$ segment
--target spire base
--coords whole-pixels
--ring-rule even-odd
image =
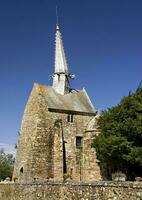
[[[57,93],[62,94],[60,95],[64,95],[69,92],[68,84],[68,80],[66,75],[63,73],[54,73],[53,76],[53,87]]]

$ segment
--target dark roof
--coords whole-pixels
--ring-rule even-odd
[[[65,112],[69,111],[79,113],[83,113],[95,115],[96,111],[87,94],[86,90],[83,87],[83,90],[73,90],[69,93],[64,95],[59,94],[50,86],[42,85],[35,83],[34,86],[39,93],[42,94],[47,102],[47,103],[49,110],[54,111],[59,111]]]

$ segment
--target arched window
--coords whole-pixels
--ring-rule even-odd
[[[23,173],[23,167],[21,167],[20,170],[21,173]]]

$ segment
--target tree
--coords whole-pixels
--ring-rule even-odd
[[[5,178],[10,177],[11,179],[13,171],[14,158],[12,154],[5,154],[3,149],[1,149],[0,152],[0,180],[4,180]]]
[[[109,179],[111,178],[111,174],[117,171],[121,171],[124,172],[129,180],[133,180],[137,176],[142,176],[142,88],[140,87],[133,93],[129,93],[129,96],[123,97],[118,105],[107,110],[102,112],[101,116],[98,120],[98,125],[100,129],[100,134],[95,138],[94,142],[94,146],[96,149],[98,158],[101,164],[102,174]]]

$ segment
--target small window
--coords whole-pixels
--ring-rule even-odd
[[[71,123],[73,123],[73,115],[71,114],[69,114],[67,118],[67,121]]]
[[[71,168],[70,173],[72,177],[73,174],[73,168]]]
[[[82,146],[82,137],[78,136],[76,138],[76,148],[81,148]]]
[[[23,167],[21,167],[20,172],[23,173]]]

